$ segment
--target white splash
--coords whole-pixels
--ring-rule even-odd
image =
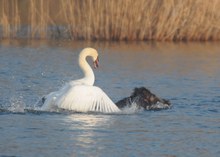
[[[134,101],[131,105],[131,106],[128,105],[122,109],[121,113],[124,114],[132,114],[140,112],[141,112],[145,109],[139,107]]]
[[[25,112],[25,108],[26,106],[24,102],[23,101],[23,97],[21,96],[17,97],[16,99],[16,97],[12,97],[10,100],[10,104],[8,108],[9,111],[12,112],[24,113]]]

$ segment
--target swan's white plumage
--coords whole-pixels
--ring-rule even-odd
[[[93,86],[95,78],[92,70],[88,63],[86,61],[86,57],[89,56],[93,57],[93,60],[98,57],[98,54],[96,50],[91,48],[86,48],[80,53],[79,58],[79,64],[85,75],[85,77],[81,79],[73,81],[71,81],[64,86],[59,90],[55,92],[53,92],[49,94],[45,97],[46,99],[42,107],[43,110],[49,110],[54,107],[81,112],[101,112],[106,113],[119,112],[120,110],[112,101],[99,87]]]
[[[100,88],[94,86],[82,85],[76,85],[66,90],[64,95],[59,96],[56,102],[58,107],[66,109],[71,110],[82,112],[90,112],[88,111],[100,112],[109,113],[114,112],[118,112],[119,110],[117,107],[109,98]]]

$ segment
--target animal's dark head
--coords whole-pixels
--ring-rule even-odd
[[[169,101],[164,99],[162,99],[158,97],[154,94],[149,91],[149,90],[144,87],[139,87],[141,88],[135,88],[134,91],[130,97],[132,102],[135,102],[137,105],[142,107],[146,109],[159,109],[170,108],[171,105]]]

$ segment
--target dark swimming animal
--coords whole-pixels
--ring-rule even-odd
[[[139,109],[152,110],[156,110],[167,109],[171,108],[171,104],[168,100],[164,99],[162,99],[158,97],[149,90],[144,87],[139,87],[134,89],[132,94],[128,97],[122,99],[117,102],[116,101],[116,105],[121,109],[125,108],[126,107],[131,107],[134,103]]]

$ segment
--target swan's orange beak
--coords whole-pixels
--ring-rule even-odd
[[[99,67],[99,58],[97,56],[97,58],[93,63],[95,69]]]

